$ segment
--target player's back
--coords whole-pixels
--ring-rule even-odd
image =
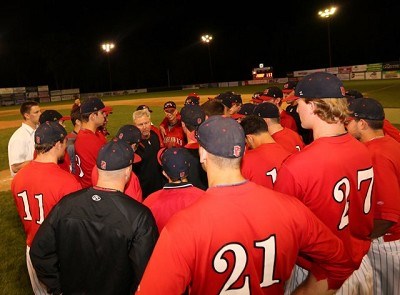
[[[356,266],[368,250],[370,243],[369,236],[372,230],[373,214],[371,203],[371,196],[373,181],[373,172],[371,158],[365,146],[348,134],[339,136],[319,138],[283,163],[277,178],[274,189],[297,197],[308,207],[338,236],[343,240]]]
[[[288,128],[284,127],[283,130],[276,132],[271,135],[274,140],[279,144],[292,153],[295,153],[305,147],[304,143],[302,139],[298,133]]]
[[[92,170],[96,163],[97,155],[100,149],[106,142],[106,140],[104,136],[97,132],[95,133],[87,129],[81,129],[79,132],[75,141],[76,163],[76,174],[83,188],[89,187],[92,185],[91,176]]]
[[[190,284],[191,294],[220,294],[233,289],[239,294],[283,294],[284,284],[290,275],[298,254],[307,254],[307,247],[313,248],[316,252],[308,254],[312,256],[321,250],[322,257],[334,247],[341,252],[342,245],[318,220],[312,213],[295,198],[281,194],[248,181],[237,185],[214,187],[208,189],[205,195],[200,198],[192,205],[174,215],[164,228],[147,268],[139,289],[144,294],[163,294],[162,290],[168,290],[170,294],[177,294]],[[326,239],[318,248],[310,246],[315,237]],[[162,275],[161,265],[169,265],[173,271],[166,276]],[[331,260],[336,260],[335,254],[330,253]],[[154,284],[154,277],[158,277],[157,284]]]
[[[73,175],[63,170],[56,163],[41,163],[33,160],[32,162],[19,171],[12,181],[11,188],[16,206],[25,230],[27,237],[27,245],[30,246],[35,235],[40,225],[51,210],[58,201],[67,194],[75,191],[81,189],[81,186]]]
[[[261,145],[255,149],[247,150],[244,155],[241,165],[241,170],[242,174],[245,178],[250,180],[256,183],[272,189],[277,176],[277,172],[284,160],[292,154],[277,143],[267,143]]]

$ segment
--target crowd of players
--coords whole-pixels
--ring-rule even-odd
[[[200,96],[191,92],[180,111],[173,100],[164,103],[165,118],[157,128],[151,121],[151,109],[145,105],[138,105],[132,116],[132,124],[123,125],[109,141],[106,121],[113,110],[96,97],[74,102],[69,118],[54,110],[41,111],[36,102],[26,102],[21,105],[22,125],[10,138],[8,149],[10,169],[14,177],[11,186],[16,206],[26,233],[26,260],[34,294],[344,294],[400,294],[398,278],[400,274],[400,132],[385,119],[383,107],[376,99],[363,97],[357,90],[346,91],[338,78],[328,73],[314,73],[303,78],[298,84],[290,81],[281,89],[275,85],[254,94],[250,102],[244,104],[240,94],[227,91],[200,104]],[[64,121],[70,119],[75,127],[69,135],[64,127]]]

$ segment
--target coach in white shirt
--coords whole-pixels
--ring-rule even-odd
[[[41,114],[41,111],[38,103],[34,101],[27,101],[22,104],[20,108],[20,112],[24,120],[22,123],[21,127],[16,130],[11,137],[8,144],[8,156],[11,176],[14,176],[18,171],[32,160],[34,155],[34,134],[37,127],[39,123],[39,118]]]

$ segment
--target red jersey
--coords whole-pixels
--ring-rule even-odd
[[[200,189],[195,187],[190,183],[169,183],[164,185],[163,189],[157,191],[151,194],[144,200],[143,204],[147,206],[151,210],[156,221],[159,232],[163,229],[165,225],[172,216],[179,211],[187,207],[193,203],[205,193],[204,191]]]
[[[317,278],[321,278],[322,271],[329,276],[328,281],[331,287],[341,284],[351,273],[351,269],[345,267],[346,256],[341,241],[331,233],[311,211],[295,198],[281,194],[248,181],[239,185],[209,188],[203,196],[190,206],[175,214],[163,229],[146,269],[136,294],[183,294],[188,285],[190,294],[222,294],[227,290],[236,291],[235,294],[283,294],[285,282],[290,276],[298,255],[306,255],[314,260],[316,265],[322,269],[321,273],[315,272]]]
[[[36,233],[44,219],[61,198],[70,193],[81,189],[81,186],[73,175],[63,170],[56,163],[44,163],[33,161],[20,170],[13,179],[11,184],[11,188],[17,210],[23,224],[26,235],[26,242],[28,246],[31,246],[32,241]]]
[[[371,158],[367,149],[364,145],[348,134],[339,136],[318,138],[301,151],[288,158],[281,166],[273,189],[296,197],[308,207],[342,240],[349,255],[353,261],[353,268],[357,270],[363,257],[368,251],[370,244],[370,236],[373,226],[373,209],[371,197],[374,176]]]
[[[395,127],[386,119],[384,119],[383,124],[383,128],[384,134],[387,134],[392,137],[397,141],[400,142],[400,130],[399,130]]]
[[[125,186],[124,193],[133,199],[134,199],[139,202],[142,202],[143,200],[142,194],[142,190],[140,186],[139,180],[135,173],[132,171],[130,179],[126,185]],[[93,185],[94,187],[97,183],[98,179],[98,171],[97,166],[94,166],[92,172],[91,177]]]
[[[158,128],[152,124],[151,126],[151,130],[152,130],[157,134],[160,144],[160,148],[164,147],[163,139],[162,138],[159,128]]]
[[[296,122],[292,116],[284,110],[283,109],[280,113],[280,124],[284,127],[288,128],[296,132],[298,131],[297,127]]]
[[[385,241],[400,240],[400,156],[400,144],[388,135],[383,137],[374,139],[365,143],[371,154],[374,170],[374,190],[373,199],[375,206],[375,219],[389,220],[396,223],[388,231],[383,237]]]
[[[247,179],[256,183],[272,189],[277,177],[277,172],[281,165],[284,160],[292,154],[280,145],[276,143],[267,143],[261,145],[255,149],[246,149],[242,160],[241,167],[241,171],[243,176]]]
[[[305,145],[302,139],[298,133],[288,128],[284,127],[283,130],[277,132],[271,135],[273,139],[287,150],[292,153],[295,153],[302,149]]]
[[[182,126],[181,120],[179,118],[177,122],[175,125],[171,126],[167,124],[166,126],[163,126],[165,130],[166,136],[162,135],[163,139],[164,146],[167,148],[174,147],[183,147],[186,143],[186,139]]]
[[[78,134],[75,141],[76,163],[76,168],[75,172],[83,188],[86,188],[92,186],[91,176],[93,168],[96,164],[96,160],[100,149],[106,142],[104,135],[100,132],[95,133],[90,130],[86,129],[81,129]]]

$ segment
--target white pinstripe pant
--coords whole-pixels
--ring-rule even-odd
[[[400,295],[400,240],[385,242],[382,237],[379,238],[373,240],[371,247],[368,253],[368,257],[370,258],[373,270],[374,295],[382,295],[389,294]]]
[[[367,255],[365,255],[358,270],[354,271],[352,275],[344,282],[341,288],[336,291],[335,295],[372,295],[372,288],[373,290],[372,281],[372,269],[371,264]],[[295,265],[290,278],[286,283],[285,288],[285,295],[290,295],[306,278],[308,274],[308,271],[296,265]]]
[[[26,248],[26,257],[27,267],[32,287],[33,291],[35,295],[48,295],[46,286],[40,282],[38,278],[37,277],[36,272],[32,264],[29,253],[30,252],[30,248],[28,245]]]

